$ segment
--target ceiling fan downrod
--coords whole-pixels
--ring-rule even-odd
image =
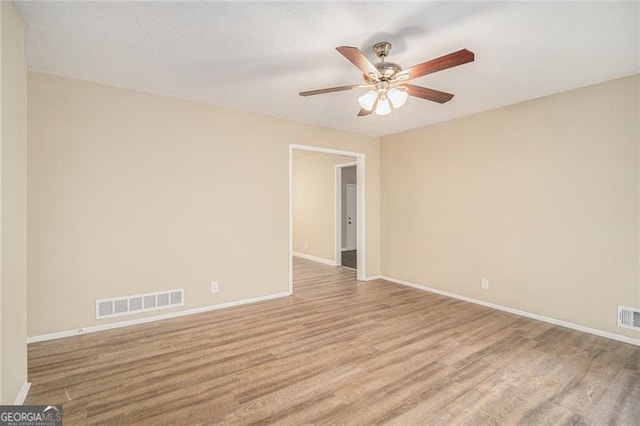
[[[377,42],[373,48],[374,52],[381,61],[374,64],[375,67],[381,74],[376,80],[388,81],[392,79],[394,75],[402,71],[402,67],[395,63],[391,62],[386,62],[385,60],[388,55],[390,50],[392,46],[390,42]]]

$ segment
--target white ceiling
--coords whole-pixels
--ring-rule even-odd
[[[548,3],[510,2],[433,2],[403,3],[388,1],[360,3],[186,2],[17,2],[19,10],[27,26],[27,56],[31,70],[205,102],[211,104],[375,136],[377,137],[640,72],[639,40],[640,4],[636,2]],[[414,98],[388,116],[356,117],[358,90],[301,98],[298,91],[360,83],[362,74],[333,48],[343,45],[358,46],[373,61],[372,44],[385,40],[394,44],[389,59],[406,67],[464,48],[475,52],[477,61],[416,79],[416,84],[456,94],[454,100],[442,105]]]

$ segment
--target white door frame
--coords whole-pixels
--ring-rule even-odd
[[[335,204],[336,209],[335,212],[335,262],[338,266],[342,265],[342,168],[356,166],[356,173],[357,171],[357,161],[355,162],[349,162],[335,165],[335,193],[336,197]]]
[[[366,223],[365,172],[365,154],[363,153],[304,145],[294,144],[289,144],[289,198],[288,203],[289,215],[288,219],[289,223],[289,293],[293,294],[293,264],[292,260],[293,244],[293,219],[292,196],[293,174],[293,150],[299,150],[355,157],[357,169],[357,262],[358,266],[357,271],[357,281],[366,281]]]

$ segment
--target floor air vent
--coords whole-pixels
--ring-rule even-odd
[[[96,300],[96,319],[100,319],[162,309],[184,305],[184,289],[177,289],[161,292],[144,294]]]
[[[638,330],[640,330],[640,308],[638,309],[631,308],[619,306],[618,309],[618,326]]]

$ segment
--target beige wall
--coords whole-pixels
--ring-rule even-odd
[[[0,113],[0,183],[1,190],[0,205],[0,306],[0,404],[13,404],[27,378],[26,328],[27,320],[27,307],[26,294],[27,278],[26,259],[27,255],[26,238],[26,168],[27,164],[26,151],[26,74],[24,50],[24,26],[12,2],[2,1],[0,5],[1,24]]]
[[[384,275],[610,332],[637,337],[639,333],[616,327],[616,305],[638,306],[639,164],[638,158],[639,76],[634,76],[555,95],[417,130],[381,138],[382,271]],[[480,290],[482,277],[490,279],[490,290]]]
[[[365,153],[367,164],[368,239],[367,252],[369,274],[379,274],[379,143],[377,139],[164,97],[41,74],[29,74],[29,163],[28,174],[29,230],[28,335],[32,336],[136,318],[131,316],[95,321],[95,299],[185,287],[185,309],[194,308],[288,291],[288,196],[289,144],[303,144]],[[210,294],[210,281],[219,280],[219,293]]]
[[[350,157],[313,152],[295,151],[292,167],[293,171],[292,193],[293,233],[293,251],[299,253],[316,257],[333,262],[337,261],[335,257],[335,242],[336,198],[335,165],[355,161],[355,157]]]

